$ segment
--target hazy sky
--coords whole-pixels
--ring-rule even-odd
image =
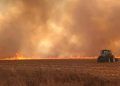
[[[73,55],[86,56],[94,56],[98,55],[100,50],[103,49],[111,49],[116,55],[120,55],[120,23],[119,25],[120,19],[120,1],[118,0],[0,0],[0,57],[11,57],[15,55],[16,53],[20,53],[26,56],[37,57],[42,57],[63,56],[69,56]]]

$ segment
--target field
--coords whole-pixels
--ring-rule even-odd
[[[14,61],[16,60],[11,61],[5,60],[1,60],[0,63],[0,86],[120,86],[120,64],[119,62],[115,63],[98,63],[94,60],[28,60]]]

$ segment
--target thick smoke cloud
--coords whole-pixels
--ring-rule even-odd
[[[119,55],[120,51],[119,50],[120,37],[119,34],[120,28],[119,30],[120,25],[118,24],[120,16],[118,15],[120,14],[119,10],[120,6],[119,5],[120,3],[116,1],[110,0],[106,1],[106,0],[97,1],[99,0],[90,0],[92,1],[86,0],[81,0],[81,3],[80,3],[75,11],[74,17],[75,16],[76,16],[75,21],[75,25],[77,32],[79,32],[78,34],[82,33],[83,34],[82,38],[83,37],[85,41],[83,43],[83,47],[80,48],[84,49],[80,52],[84,51],[85,53],[85,55],[94,56],[100,51],[98,50],[105,49],[109,49],[113,50],[116,55]]]
[[[99,50],[104,49],[109,49],[113,50],[116,55],[120,55],[120,47],[119,42],[120,44],[119,26],[120,28],[119,22],[120,14],[119,10],[120,6],[120,2],[119,1],[107,0],[57,0],[34,0],[36,1],[30,0],[10,0],[12,1],[6,0],[1,0],[0,3],[0,53],[0,57],[12,57],[16,55],[16,53],[19,53],[25,55],[23,56],[38,58],[44,57],[65,56],[79,55],[80,56],[95,56],[99,54]]]

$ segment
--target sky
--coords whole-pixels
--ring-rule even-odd
[[[50,58],[55,57],[57,58],[61,56],[95,56],[99,55],[100,50],[104,49],[108,49],[112,50],[115,55],[119,56],[120,54],[120,26],[119,22],[120,18],[120,1],[118,0],[0,0],[0,57],[3,58],[10,58],[14,57],[17,53],[19,53],[27,57],[38,58]]]

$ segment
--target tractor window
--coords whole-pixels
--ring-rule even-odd
[[[104,55],[108,55],[110,53],[108,51],[104,51]]]
[[[102,51],[101,55],[104,56],[106,56],[110,54],[110,51]]]

